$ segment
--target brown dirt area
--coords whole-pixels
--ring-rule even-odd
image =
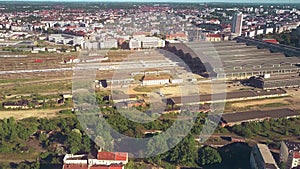
[[[0,111],[0,119],[9,118],[9,117],[13,117],[17,120],[21,120],[22,119],[31,117],[44,118],[53,118],[57,116],[59,111],[63,110],[65,109],[33,109],[31,110],[14,110]]]
[[[254,100],[242,102],[232,103],[231,106],[238,108],[246,107],[249,106],[253,106],[264,105],[274,103],[290,104],[291,103],[287,100],[289,99],[283,98],[277,98],[279,99],[275,99],[261,100]]]

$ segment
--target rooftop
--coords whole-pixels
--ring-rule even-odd
[[[276,163],[268,147],[266,146],[268,145],[262,144],[257,144],[258,149],[260,152],[263,158],[265,164],[276,164]]]
[[[300,76],[297,74],[286,74],[282,75],[270,76],[270,78],[265,78],[262,76],[257,76],[256,79],[260,79],[264,81],[268,81],[281,80],[296,79],[300,79]]]
[[[230,123],[241,122],[251,120],[269,118],[282,118],[295,116],[299,116],[300,114],[297,112],[287,108],[282,108],[284,109],[280,109],[266,110],[265,111],[259,110],[247,111],[243,112],[227,113],[222,115],[222,121],[226,123]]]
[[[100,160],[108,160],[123,161],[127,161],[128,157],[128,153],[120,152],[104,152],[100,151],[102,152],[98,152],[97,159]]]
[[[189,103],[208,102],[213,101],[221,101],[225,99],[227,100],[234,99],[246,98],[264,96],[275,95],[286,94],[286,91],[282,89],[272,89],[270,90],[245,91],[241,91],[224,93],[217,93],[212,95],[212,94],[188,96],[176,97],[172,97],[167,99],[167,103],[172,103],[176,104]]]
[[[217,69],[223,70],[227,76],[238,76],[238,74],[248,73],[248,75],[258,75],[262,72],[269,72],[271,73],[278,70],[289,70],[293,69],[295,71],[300,69],[297,65],[300,61],[300,57],[287,57],[282,53],[272,53],[267,49],[259,49],[255,46],[248,46],[244,43],[238,43],[235,41],[227,41],[223,42],[198,42],[180,43],[168,44],[169,48],[176,48],[177,51],[181,51],[186,54],[188,54],[192,57],[190,59],[195,58],[200,58],[198,65],[199,64],[204,64],[208,72],[210,65],[213,65],[214,71]],[[195,62],[194,60],[190,60],[189,66]],[[182,58],[187,62],[189,61],[189,58]]]
[[[79,164],[64,164],[63,167],[63,169],[88,169],[88,165],[86,164],[87,165]]]

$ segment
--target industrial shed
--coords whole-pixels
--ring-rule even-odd
[[[259,49],[255,46],[248,46],[244,43],[238,43],[235,41],[226,41],[224,42],[196,42],[169,44],[166,49],[174,53],[186,62],[189,66],[193,72],[203,76],[207,76],[224,79],[242,79],[249,78],[253,76],[268,74],[275,75],[295,73],[299,72],[300,68],[297,63],[300,63],[300,57],[287,57],[282,53],[271,53],[269,49]],[[221,64],[217,64],[220,60]]]
[[[247,91],[243,91],[233,92],[212,94],[200,95],[195,95],[178,97],[174,97],[168,98],[165,102],[169,105],[175,105],[180,106],[185,104],[188,105],[202,104],[209,103],[224,102],[241,101],[246,100],[259,99],[277,97],[287,96],[288,95],[286,91],[282,89],[274,89],[270,90],[262,90],[252,91],[254,90]]]
[[[221,124],[223,127],[227,126],[231,126],[240,124],[244,122],[259,121],[261,121],[272,118],[276,119],[281,118],[290,118],[299,117],[300,114],[299,113],[295,111],[290,109],[285,108],[283,109],[265,110],[266,111],[258,110],[249,111],[241,112],[237,112],[233,113],[223,114],[221,120]]]
[[[249,79],[249,84],[254,87],[264,89],[272,89],[290,87],[299,87],[300,83],[300,76],[297,74],[293,75],[287,75],[270,77],[262,76],[254,76]]]

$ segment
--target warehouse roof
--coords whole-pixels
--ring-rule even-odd
[[[288,87],[292,87],[299,86],[300,84],[300,76],[297,74],[287,74],[283,75],[280,75],[272,76],[269,78],[265,78],[262,76],[254,76],[249,79],[249,82],[252,86],[265,89],[279,88]]]
[[[263,96],[276,95],[286,94],[286,91],[282,89],[271,89],[273,90],[268,90],[246,91],[242,91],[223,93],[219,93],[211,95],[211,94],[202,95],[186,96],[178,97],[174,97],[168,98],[168,103],[178,104],[187,103],[210,102],[208,101],[217,101],[227,99],[225,100],[235,99],[246,98]]]
[[[214,42],[210,43],[206,42],[198,42],[184,43],[169,44],[169,47],[174,47],[178,50],[184,51],[183,53],[192,55],[191,58],[201,58],[199,64],[204,63],[207,68],[205,69],[209,70],[209,66],[208,68],[207,65],[214,65],[215,70],[220,69],[224,70],[225,74],[230,75],[235,75],[243,73],[252,73],[255,75],[262,74],[259,72],[270,72],[280,70],[284,71],[289,70],[296,71],[300,69],[296,64],[300,63],[300,58],[296,57],[287,57],[281,53],[272,53],[267,49],[258,49],[254,46],[248,46],[244,43],[236,43],[236,41],[227,41],[225,42]],[[192,62],[187,64],[195,64],[193,60],[187,59]],[[217,62],[223,63],[221,64]]]
[[[270,78],[265,78],[262,76],[257,76],[256,79],[259,79],[265,81],[271,81],[282,80],[295,79],[299,79],[300,77],[298,74],[284,74],[282,75],[270,76]]]
[[[222,116],[222,121],[225,123],[234,123],[252,120],[268,118],[282,118],[295,116],[299,116],[300,114],[290,109],[285,108],[283,109],[278,109],[262,111],[260,110],[247,111],[243,112],[239,112],[224,114]]]

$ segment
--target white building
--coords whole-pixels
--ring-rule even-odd
[[[128,162],[128,153],[118,152],[103,152],[99,151],[97,155],[97,159],[91,158],[89,158],[87,154],[80,155],[66,154],[63,160],[63,169],[76,169],[80,168],[93,169],[112,168],[117,169],[124,169],[124,167]]]
[[[132,49],[137,49],[141,48],[145,49],[150,48],[160,48],[165,47],[165,40],[159,39],[161,38],[153,37],[138,37],[131,39],[129,42],[129,48]]]
[[[252,31],[248,32],[248,37],[253,37],[251,38],[255,37],[256,33],[255,31]]]
[[[179,78],[173,78],[175,79],[170,79],[170,82],[173,84],[179,84],[183,83],[183,79]]]
[[[118,41],[115,39],[110,39],[108,40],[107,40],[100,42],[100,47],[101,49],[105,49],[118,48]]]
[[[165,47],[165,41],[159,38],[155,37],[145,37],[143,38],[139,38],[142,43],[142,48],[160,48]]]
[[[46,48],[44,47],[33,47],[33,51],[38,51],[45,52],[46,50]]]
[[[74,46],[77,45],[82,45],[83,41],[84,43],[84,38],[80,36],[76,36],[65,34],[51,34],[48,36],[48,40],[55,43],[60,44],[69,44]]]
[[[142,48],[141,41],[134,39],[130,39],[129,44],[129,48],[132,49],[138,49]]]
[[[256,35],[263,35],[264,33],[264,29],[259,29],[256,31]]]
[[[265,34],[275,33],[274,32],[274,28],[266,28],[265,30]]]
[[[58,50],[55,48],[47,48],[47,51],[50,52],[56,52]]]
[[[144,76],[142,80],[142,86],[146,86],[159,85],[165,85],[170,83],[170,77],[168,76]]]
[[[90,50],[96,50],[100,49],[100,45],[98,41],[86,41],[88,42],[84,42],[82,46],[83,49]]]

